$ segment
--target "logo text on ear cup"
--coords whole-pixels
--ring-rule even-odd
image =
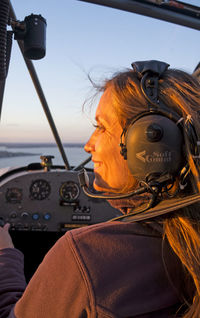
[[[137,153],[136,152],[136,156],[137,158],[145,163],[146,161],[146,152],[144,149],[144,151]]]
[[[154,152],[151,154],[146,154],[146,150],[143,151],[138,153],[136,153],[136,158],[145,163],[160,162],[171,162],[172,160],[172,153],[170,151],[160,152]]]

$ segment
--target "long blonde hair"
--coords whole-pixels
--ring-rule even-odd
[[[194,300],[190,305],[186,299],[187,305],[187,309],[183,316],[185,318],[200,317],[200,207],[198,203],[189,207],[178,210],[167,217],[163,217],[163,224],[164,230],[163,239],[167,239],[171,247],[178,257],[192,279],[195,288],[190,290],[189,298]],[[159,81],[159,98],[162,102],[185,118],[191,118],[199,136],[200,131],[200,116],[198,119],[198,109],[200,105],[200,85],[197,80],[185,72],[178,70],[169,69],[165,71],[162,77]],[[147,102],[140,88],[140,81],[135,71],[131,70],[127,70],[116,74],[110,79],[106,80],[99,90],[103,91],[108,88],[112,90],[112,104],[122,127],[130,123],[133,117],[147,109]],[[200,191],[200,185],[199,164],[193,158],[192,154],[188,153],[187,159],[190,167],[190,175],[193,182],[192,189],[188,189],[191,191]]]

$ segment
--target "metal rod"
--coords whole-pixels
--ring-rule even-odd
[[[168,8],[153,4],[153,3],[142,2],[133,0],[77,0],[79,1],[91,3],[101,5],[118,9],[139,14],[146,16],[151,17],[169,22],[198,30],[200,30],[200,18],[196,13],[196,17],[188,14],[188,15],[180,12],[176,12],[169,9]]]
[[[0,121],[1,119],[1,115],[2,109],[3,99],[4,95],[5,83],[6,80],[5,79],[1,81],[0,82]]]
[[[77,171],[82,169],[87,163],[91,161],[92,156],[89,156],[89,157],[77,166],[72,169],[75,171]]]
[[[70,166],[67,158],[60,138],[56,127],[49,108],[44,94],[41,86],[36,72],[33,64],[31,60],[27,59],[24,55],[23,45],[23,41],[17,40],[20,49],[29,72],[36,90],[42,105],[53,134],[58,147],[65,165],[65,169],[70,170],[71,168]],[[10,8],[10,16],[12,19],[17,20],[14,10],[10,1],[9,0]]]

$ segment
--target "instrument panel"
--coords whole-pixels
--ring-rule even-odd
[[[63,232],[74,228],[106,221],[120,215],[119,211],[111,207],[105,200],[88,198],[81,190],[78,181],[78,171],[58,170],[47,171],[43,170],[28,171],[24,171],[12,174],[3,179],[0,183],[0,224],[1,226],[8,222],[11,224],[10,231],[32,231]],[[93,179],[93,173],[89,172],[90,179]]]

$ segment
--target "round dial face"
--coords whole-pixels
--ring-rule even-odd
[[[79,187],[75,182],[71,181],[66,181],[68,182],[63,183],[60,188],[60,195],[63,200],[68,201],[72,201],[77,199],[79,195],[80,192]]]
[[[21,202],[22,198],[22,189],[16,188],[8,188],[6,194],[6,198],[7,202],[12,203],[17,203]]]
[[[33,182],[30,187],[30,195],[32,199],[39,200],[43,200],[47,198],[50,194],[51,190],[50,184],[45,180],[41,179],[40,179],[33,181]]]

